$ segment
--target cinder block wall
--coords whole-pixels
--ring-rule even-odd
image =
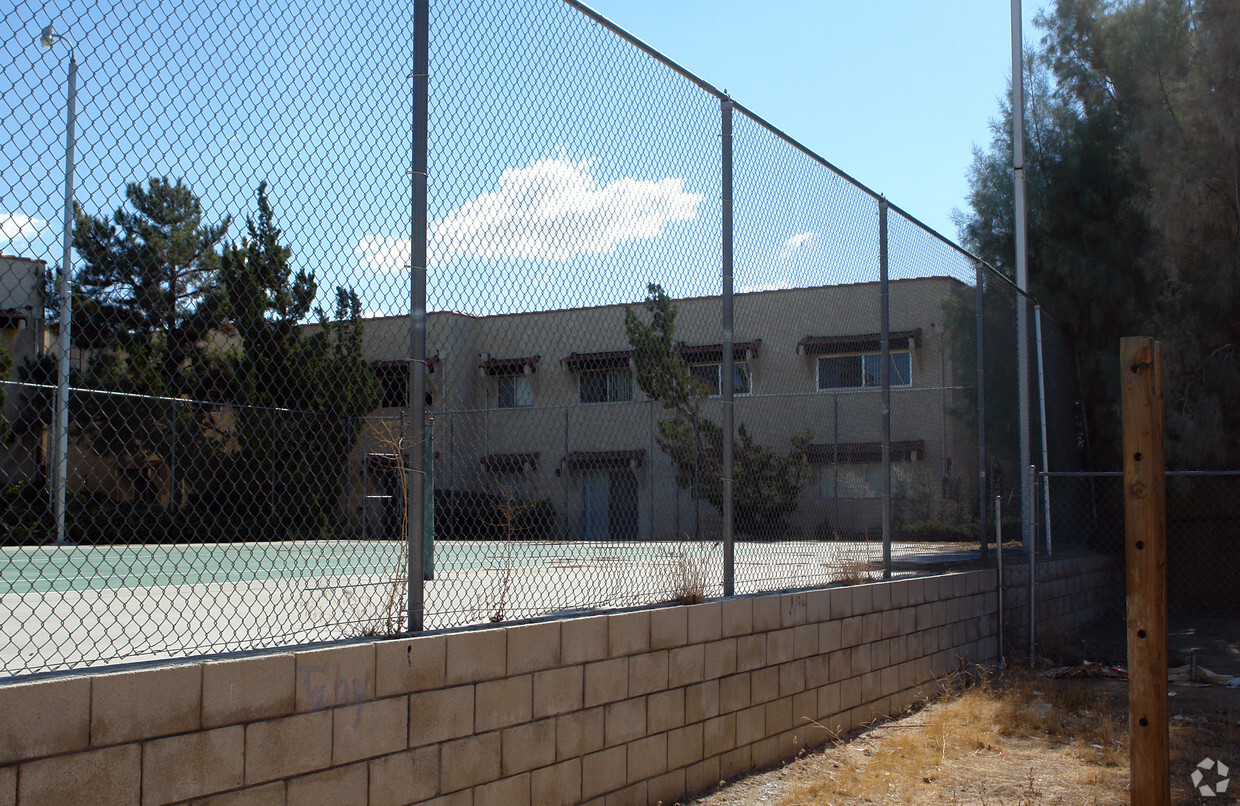
[[[826,739],[828,730],[847,729],[916,700],[920,685],[967,661],[988,661],[996,655],[995,572],[976,571],[802,593],[767,595],[481,630],[37,680],[0,685],[0,806],[158,804],[374,804],[626,804],[667,803],[749,769],[778,762]],[[1052,573],[1076,574],[1068,561]]]
[[[1112,617],[1124,622],[1125,588],[1123,562],[1121,558],[1090,557],[1039,561],[1035,567],[1036,635],[1040,645],[1055,645],[1077,643],[1081,637],[1081,629],[1101,619]],[[1029,566],[1024,563],[1004,569],[1005,596],[1004,619],[1009,656],[1022,658],[1028,656]]]

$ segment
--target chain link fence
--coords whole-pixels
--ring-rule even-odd
[[[844,582],[929,570],[988,552],[990,499],[1005,496],[1004,534],[1020,539],[1027,465],[1075,469],[1070,363],[1053,322],[1002,277],[700,79],[571,0],[359,2],[320,7],[145,6],[124,0],[104,7],[50,9],[22,3],[5,13],[2,95],[15,125],[2,138],[0,321],[7,356],[0,563],[0,671],[9,674],[536,617],[554,613]],[[1046,353],[1046,393],[1039,395],[1037,356]],[[1057,408],[1041,433],[1041,397]]]

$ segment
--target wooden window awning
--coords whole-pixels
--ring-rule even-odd
[[[405,468],[405,458],[396,454],[390,454],[370,453],[366,455],[366,459],[368,466],[372,471],[381,472],[399,472]]]
[[[535,371],[535,367],[541,359],[540,355],[506,358],[488,358],[479,363],[479,368],[491,376],[501,376],[518,375]]]
[[[527,466],[531,469],[536,469],[540,452],[526,453],[491,454],[480,458],[481,464],[489,471],[496,472],[520,470]]]
[[[838,336],[806,336],[797,344],[797,353],[803,355],[830,355],[859,352],[878,352],[881,348],[881,333]],[[893,349],[906,349],[907,343],[911,341],[915,347],[920,347],[922,330],[920,328],[913,330],[889,332],[889,342]]]
[[[697,345],[680,345],[680,352],[685,361],[691,363],[722,363],[723,345],[719,344]],[[761,343],[761,339],[744,342],[735,342],[733,346],[733,361],[741,361],[757,356]]]
[[[11,329],[20,330],[25,328],[28,320],[30,318],[26,309],[18,308],[8,308],[4,309],[0,309],[0,329]]]
[[[882,442],[860,442],[862,443],[811,444],[806,447],[806,454],[810,464],[855,463],[879,462],[882,458]],[[893,461],[915,459],[924,455],[924,440],[891,441],[890,457]]]
[[[587,370],[599,370],[627,368],[632,354],[632,350],[619,350],[606,352],[588,353],[573,353],[562,360],[564,367],[571,372],[577,372]]]
[[[399,359],[395,360],[381,360],[371,361],[369,365],[372,371],[378,374],[407,374],[407,370],[410,363],[409,359]],[[438,354],[432,356],[428,356],[426,360],[426,366],[432,374],[434,371],[434,367],[439,363],[440,359]]]
[[[571,452],[566,456],[566,466],[571,471],[602,469],[634,466],[639,467],[643,463],[645,452],[643,448],[633,450],[587,451]]]

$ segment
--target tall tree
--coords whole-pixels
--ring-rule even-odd
[[[721,484],[723,428],[702,415],[702,405],[709,392],[702,382],[692,376],[675,339],[676,306],[658,284],[650,284],[644,307],[651,320],[648,324],[630,308],[625,311],[625,329],[633,351],[637,384],[649,397],[660,402],[672,416],[659,422],[656,440],[675,465],[677,484],[701,497],[721,512],[723,505]],[[798,495],[811,476],[806,450],[814,435],[808,430],[790,437],[790,450],[784,453],[757,445],[746,425],[738,425],[734,450],[734,506],[736,532],[754,537],[772,535],[785,526],[787,517],[796,509]]]
[[[232,446],[217,467],[218,472],[201,493],[207,500],[240,501],[267,514],[277,533],[269,536],[310,538],[320,536],[338,509],[350,453],[360,433],[362,416],[379,404],[379,388],[363,356],[359,298],[349,289],[338,289],[334,317],[318,310],[319,329],[308,337],[303,330],[318,289],[313,273],[290,267],[291,250],[283,245],[264,181],[257,191],[258,217],[247,219],[247,233],[238,244],[226,245],[220,262],[218,308],[236,334],[237,349],[231,352],[228,389],[221,396],[231,402]]]
[[[77,208],[73,241],[83,263],[74,280],[76,345],[92,350],[82,381],[89,388],[135,395],[78,394],[76,424],[97,451],[139,463],[157,462],[168,467],[171,506],[177,507],[183,500],[185,466],[211,445],[201,442],[211,411],[192,401],[200,398],[200,381],[212,373],[201,371],[213,361],[204,341],[218,321],[217,271],[220,245],[231,222],[227,216],[217,224],[205,223],[201,200],[182,182],[152,176],[145,185],[131,182],[126,188],[127,207],[118,208],[110,219],[96,218]]]
[[[1062,324],[1081,358],[1082,402],[1092,429],[1093,464],[1113,468],[1119,460],[1117,345],[1121,335],[1150,331],[1165,343],[1167,359],[1169,460],[1186,467],[1207,467],[1240,462],[1240,411],[1228,403],[1240,394],[1240,169],[1240,10],[1226,0],[1060,0],[1037,21],[1046,34],[1032,58],[1027,173],[1030,191],[1030,287]],[[1009,110],[1004,106],[989,149],[976,151],[970,178],[970,211],[958,217],[962,240],[978,254],[1006,271],[1012,265]]]
[[[83,314],[83,337],[95,342],[84,346],[132,348],[135,341],[149,343],[159,334],[162,376],[171,380],[217,321],[216,275],[219,265],[219,249],[232,220],[228,216],[216,224],[205,223],[201,200],[179,179],[174,183],[165,178],[151,177],[146,186],[131,182],[126,189],[127,206],[116,210],[110,221],[77,211],[73,241],[84,265],[75,278],[76,293],[87,301]]]

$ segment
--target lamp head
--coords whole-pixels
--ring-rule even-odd
[[[53,46],[56,39],[61,38],[54,32],[53,25],[50,24],[43,29],[39,43],[42,48],[50,50]]]

